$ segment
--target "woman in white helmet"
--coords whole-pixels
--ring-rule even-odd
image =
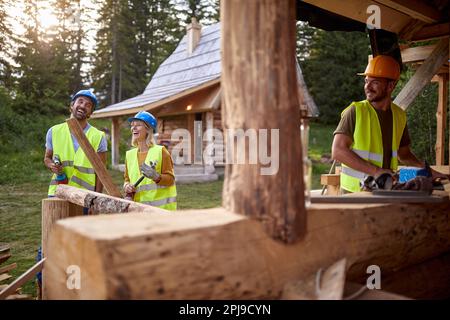
[[[177,205],[176,201],[177,191],[176,193],[175,179],[172,159],[167,149],[163,146],[156,144],[153,135],[157,127],[157,120],[151,113],[144,111],[140,111],[133,117],[128,119],[131,126],[132,140],[132,144],[135,148],[127,151],[124,179],[124,191],[129,199],[169,210],[176,210]],[[135,185],[140,179],[141,181],[135,188]],[[145,177],[141,180],[144,172]]]

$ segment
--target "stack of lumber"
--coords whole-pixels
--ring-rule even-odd
[[[0,245],[0,295],[9,285],[5,282],[13,277],[7,272],[9,272],[17,267],[17,263],[7,264],[6,262],[11,256],[10,247],[6,245]],[[12,300],[10,299],[17,300],[28,300],[32,298],[30,295],[22,294],[21,292],[21,288],[17,288],[14,292],[1,299]]]

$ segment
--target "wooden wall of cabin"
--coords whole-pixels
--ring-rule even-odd
[[[194,140],[195,135],[194,130],[194,121],[202,121],[202,135],[203,139],[202,144],[202,152],[204,151],[209,143],[205,134],[209,124],[207,122],[212,120],[212,128],[217,129],[223,134],[221,118],[221,112],[220,107],[207,112],[192,113],[188,113],[180,115],[164,116],[158,118],[158,136],[157,143],[166,146],[172,155],[173,148],[182,140],[173,139],[172,134],[175,129],[185,129],[189,131],[191,136],[191,163],[194,162],[195,151]],[[224,149],[223,144],[223,136],[219,135],[215,135],[215,142],[219,146],[215,149],[215,153],[222,161],[216,161],[216,165],[223,166]],[[185,158],[185,163],[187,163],[188,158]]]

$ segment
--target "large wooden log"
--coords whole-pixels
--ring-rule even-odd
[[[83,210],[81,206],[74,204],[62,199],[54,198],[47,198],[42,200],[42,214],[41,218],[42,232],[42,257],[45,258],[47,254],[48,248],[47,250],[49,236],[55,222],[61,219],[83,215]],[[46,299],[47,296],[45,284],[42,288],[42,299]],[[42,277],[44,278],[48,276],[45,269],[42,273]],[[69,187],[77,190],[81,190],[74,187]]]
[[[159,214],[162,213],[170,213],[170,211],[148,205],[111,196],[66,185],[58,185],[55,193],[56,197],[66,200],[74,204],[91,209],[93,213],[99,214],[112,213],[138,212],[155,213]]]
[[[48,279],[49,297],[53,299],[233,299],[278,298],[285,284],[302,278],[345,257],[350,267],[346,276],[351,279],[367,276],[366,270],[369,265],[379,265],[383,278],[398,270],[446,252],[450,249],[450,202],[440,204],[390,205],[312,205],[308,210],[308,232],[303,241],[290,245],[286,245],[274,240],[265,233],[261,224],[256,221],[220,208],[207,210],[187,211],[172,215],[149,215],[134,213],[123,215],[104,215],[62,220],[57,223],[51,235],[49,253],[46,267],[53,276]],[[81,290],[68,290],[66,286],[66,268],[70,265],[79,265],[81,272]]]
[[[299,109],[295,54],[295,16],[296,8],[294,0],[283,1],[271,0],[254,1],[224,0],[221,4],[222,38],[222,61],[223,65],[222,78],[223,101],[222,105],[223,127],[230,133],[234,130],[256,130],[257,137],[260,129],[268,129],[268,142],[261,141],[261,137],[257,138],[258,150],[263,142],[272,156],[279,157],[278,171],[266,175],[261,173],[263,166],[259,158],[256,164],[250,163],[249,153],[253,146],[248,141],[245,150],[234,151],[232,145],[234,138],[226,135],[225,140],[228,150],[235,153],[227,161],[223,195],[223,206],[229,210],[261,221],[270,236],[286,242],[293,242],[304,234],[306,224],[302,164],[302,151],[300,137]],[[277,129],[279,134],[279,140],[272,146],[271,139]],[[237,156],[245,155],[245,164],[238,164]]]

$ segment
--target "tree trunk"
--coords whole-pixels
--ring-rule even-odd
[[[223,206],[232,211],[260,220],[271,237],[290,243],[302,236],[305,230],[306,221],[300,133],[299,110],[295,57],[295,17],[296,9],[294,0],[284,1],[271,0],[255,1],[226,0],[221,2],[222,26],[222,46],[223,126],[226,130],[235,129],[254,129],[259,141],[244,150],[237,151],[237,156],[246,151],[245,164],[237,164],[238,160],[236,156],[229,157],[227,161],[223,195]],[[267,145],[268,154],[275,158],[279,156],[279,168],[273,161],[275,172],[263,174],[264,166],[258,158],[257,164],[253,164],[248,154],[255,145]],[[228,152],[234,149],[231,145],[235,138],[225,135]],[[261,138],[259,129],[268,129],[267,144]],[[275,144],[269,143],[275,136]],[[277,142],[276,132],[280,134]]]

